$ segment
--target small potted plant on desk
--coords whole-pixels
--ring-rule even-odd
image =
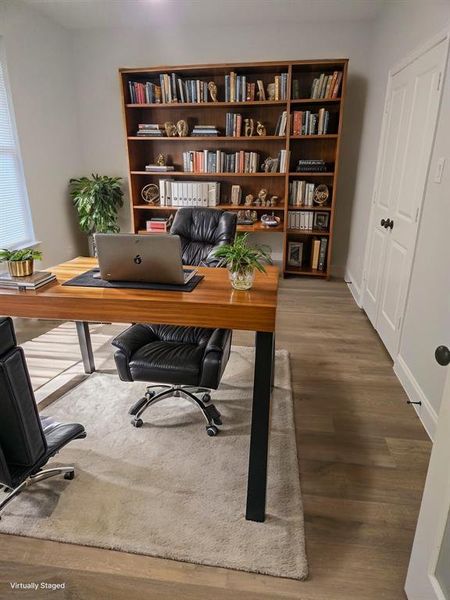
[[[74,205],[78,213],[80,229],[88,234],[90,256],[96,256],[93,233],[116,233],[120,230],[117,221],[118,211],[123,205],[123,192],[121,186],[122,177],[101,176],[97,174],[92,174],[91,178],[87,177],[70,179],[70,194]]]
[[[34,270],[34,260],[41,260],[42,256],[42,252],[31,248],[26,248],[18,250],[10,250],[4,249],[0,250],[0,262],[6,262],[10,275],[14,277],[22,277],[32,275]]]
[[[264,264],[272,264],[270,253],[271,248],[264,246],[250,246],[247,242],[247,233],[241,235],[237,235],[233,243],[218,247],[214,252],[214,256],[221,259],[221,263],[228,267],[230,280],[232,287],[239,290],[247,290],[252,287],[254,278],[255,270],[265,273],[266,271]]]

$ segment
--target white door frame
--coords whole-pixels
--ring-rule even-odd
[[[443,395],[439,418],[436,438],[432,451],[411,557],[405,586],[405,590],[409,600],[445,600],[435,573],[447,521],[450,517],[449,509],[450,505],[450,478],[448,470],[448,458],[450,443],[450,371],[449,371]]]
[[[371,203],[371,207],[368,228],[369,235],[367,237],[365,246],[363,268],[363,274],[361,288],[360,305],[364,309],[366,290],[366,284],[370,251],[370,247],[373,234],[376,196],[379,185],[380,173],[386,141],[386,136],[388,121],[389,100],[391,95],[392,79],[397,73],[403,69],[440,43],[445,42],[445,57],[443,62],[443,66],[440,85],[442,90],[446,64],[448,59],[450,36],[450,31],[447,29],[429,39],[429,40],[393,66],[388,72],[388,80],[386,91],[384,104],[382,125],[378,149],[374,182]],[[417,223],[417,232],[412,249],[412,265],[403,304],[403,315],[407,304],[418,235],[421,223],[423,202],[425,194],[426,186],[424,186],[419,206],[419,213]],[[437,120],[433,134],[433,142],[428,160],[427,173],[429,173],[431,159],[437,127]],[[400,344],[404,320],[402,317],[400,328],[396,353],[397,354]],[[439,116],[442,98],[442,92],[439,101],[438,114]],[[426,180],[428,180],[428,174]]]

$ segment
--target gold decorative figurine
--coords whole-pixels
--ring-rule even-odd
[[[261,136],[266,136],[266,129],[264,125],[259,121],[257,121],[257,125],[256,130],[258,135]]]
[[[161,154],[158,154],[155,160],[155,164],[159,166],[165,166],[167,158],[166,157],[163,153],[159,153]]]
[[[169,121],[168,121],[164,123],[164,127],[167,137],[176,137],[177,135],[177,127],[173,122]]]
[[[269,83],[267,87],[267,98],[269,101],[273,101],[275,98],[275,83]]]
[[[252,194],[248,194],[245,198],[245,206],[251,206],[254,198]]]
[[[266,206],[266,198],[268,193],[267,189],[263,188],[258,192],[258,198],[260,202],[260,205],[264,207]]]
[[[186,121],[184,120],[179,120],[176,125],[176,129],[179,137],[186,137],[188,134],[188,125]]]
[[[245,137],[249,137],[253,136],[254,130],[254,120],[251,118],[246,118],[244,121],[244,127]]]
[[[217,86],[214,81],[210,81],[208,84],[208,88],[211,98],[212,102],[217,102]]]

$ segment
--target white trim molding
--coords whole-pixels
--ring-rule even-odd
[[[438,417],[433,407],[409,368],[401,356],[399,354],[395,360],[393,368],[395,373],[411,402],[421,402],[421,405],[413,404],[415,410],[430,439],[434,442],[434,438],[437,426]]]
[[[358,307],[362,310],[362,296],[361,298],[362,291],[360,286],[356,282],[350,271],[346,270],[345,277],[345,281]]]

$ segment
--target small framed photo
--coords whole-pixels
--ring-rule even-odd
[[[288,242],[288,258],[287,262],[289,266],[301,267],[303,258],[303,242]]]
[[[329,212],[325,212],[317,211],[314,216],[314,229],[322,231],[328,231],[329,227],[329,219],[330,215]]]

